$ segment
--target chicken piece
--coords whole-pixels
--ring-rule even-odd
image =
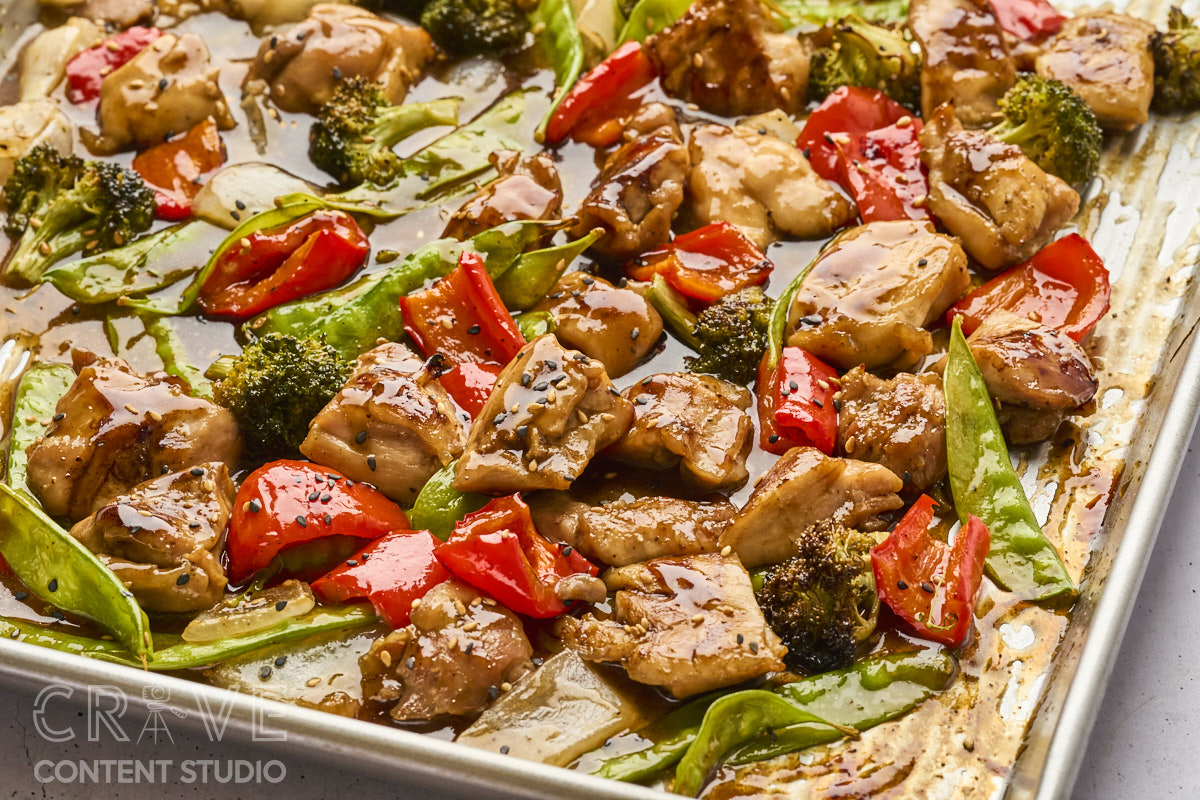
[[[158,12],[155,0],[85,0],[76,12],[79,16],[103,25],[108,30],[123,30],[138,24],[148,24],[154,20]]]
[[[673,96],[698,105],[704,110],[723,116],[739,116],[780,109],[792,114],[805,108],[810,54],[797,38],[781,32],[756,0],[699,0],[671,26],[645,39],[644,48],[662,77],[664,89]]]
[[[900,370],[911,367],[932,350],[932,336],[923,328],[936,320],[966,291],[969,281],[966,256],[953,238],[936,233],[932,223],[907,220],[872,222],[841,234],[823,251],[797,293],[788,312],[788,345],[801,347],[827,363],[843,370],[862,364],[869,369],[890,366]]]
[[[735,507],[724,497],[710,501],[686,500],[663,496],[616,500],[593,506],[575,499],[568,493],[538,493],[528,498],[536,529],[552,541],[566,543],[590,559],[612,566],[624,566],[655,558],[716,552],[719,537],[736,512]]]
[[[352,5],[323,3],[313,6],[307,18],[284,33],[263,39],[247,80],[261,79],[268,83],[272,101],[285,111],[316,113],[331,98],[341,77],[364,77],[378,82],[391,103],[399,104],[434,56],[433,39],[420,27],[399,24]]]
[[[902,478],[906,488],[925,491],[939,482],[947,470],[945,431],[945,399],[938,375],[901,373],[888,380],[875,377],[859,366],[841,377],[838,444],[842,453],[864,461],[880,464]]]
[[[601,363],[579,352],[564,349],[550,333],[529,342],[499,376],[487,403],[473,422],[463,456],[458,460],[453,486],[460,491],[501,494],[538,489],[567,489],[580,475],[595,453],[618,440],[633,418],[630,403],[614,388]]]
[[[607,157],[590,193],[584,200],[578,213],[579,221],[571,232],[576,236],[582,236],[599,226],[606,234],[591,247],[592,252],[603,258],[618,260],[633,256],[669,239],[672,219],[682,203],[689,165],[688,150],[683,144],[672,114],[664,115],[657,109],[654,114],[636,117],[626,128],[627,140]],[[653,129],[642,135],[642,126]]]
[[[662,318],[641,294],[631,289],[618,288],[602,278],[577,271],[565,274],[549,294],[533,310],[551,313],[556,323],[555,335],[565,346],[574,348],[603,363],[609,376],[614,379],[630,371],[653,351],[663,330]]]
[[[987,0],[912,0],[909,6],[908,25],[922,52],[921,86],[922,118],[928,119],[936,108],[945,103],[952,103],[964,125],[974,128],[990,126],[1003,118],[997,103],[1015,83],[1016,70],[998,22]]]
[[[557,628],[563,639],[587,661],[620,663],[634,681],[668,689],[678,699],[742,682],[769,672],[785,669],[781,659],[786,652],[778,637],[770,630],[755,599],[749,573],[736,559],[710,553],[654,560],[613,569],[604,575],[608,589],[616,591],[613,619],[601,620],[590,614],[580,618],[564,617]]]
[[[49,144],[61,153],[71,153],[73,148],[73,125],[54,100],[42,98],[0,107],[0,186],[11,175],[17,161],[40,144]]]
[[[236,492],[227,465],[219,461],[203,463],[189,469],[146,480],[75,525],[70,532],[124,582],[145,610],[163,613],[188,613],[210,609],[222,598],[227,581],[219,556]]]
[[[484,186],[455,212],[441,236],[463,240],[509,221],[524,220],[551,220],[561,218],[562,186],[551,156],[545,152],[526,158],[513,151],[498,151],[490,155],[489,159],[500,176]]]
[[[1030,444],[1049,438],[1068,413],[1092,399],[1098,388],[1092,363],[1086,352],[1074,341],[1059,331],[1002,310],[991,313],[967,340],[991,396],[999,405],[998,417],[1007,440],[1016,445]]]
[[[218,84],[219,69],[211,63],[208,49],[201,36],[191,33],[176,36],[168,33],[158,38],[127,63],[110,74],[102,83],[97,114],[102,135],[89,146],[101,153],[113,153],[131,146],[141,148],[160,143],[174,133],[186,131],[211,116],[222,130],[232,128],[235,122]]]
[[[453,578],[432,588],[412,611],[411,624],[375,641],[361,660],[363,697],[367,702],[394,703],[388,713],[396,721],[429,720],[444,716],[466,716],[482,710],[503,685],[515,682],[532,669],[532,649],[519,617],[471,587]]]
[[[63,80],[67,63],[77,54],[102,42],[105,37],[104,30],[89,19],[72,15],[64,24],[43,31],[22,50],[20,58],[20,82],[19,96],[22,101],[36,100],[48,97]]]
[[[1046,46],[1036,60],[1035,70],[1039,76],[1060,81],[1078,93],[1091,108],[1102,126],[1109,129],[1128,130],[1147,122],[1154,89],[1154,64],[1149,48],[1149,39],[1156,29],[1150,23],[1122,14],[1110,12],[1095,12],[1079,15],[1065,21],[1061,30]]]
[[[90,354],[76,353],[77,379],[58,402],[55,415],[46,433],[28,448],[28,483],[49,514],[78,520],[94,512],[147,479],[208,462],[222,462],[233,470],[242,456],[243,442],[232,413],[210,401],[189,396],[185,382],[160,371],[141,376],[120,360],[89,362]]]
[[[693,166],[688,179],[690,208],[697,221],[703,224],[725,221],[735,226],[762,250],[783,234],[803,238],[824,238],[857,217],[856,208],[828,182],[815,173],[803,153],[790,143],[746,126],[728,127],[709,123],[693,129],[689,151]]]
[[[605,454],[632,465],[655,469],[669,469],[678,466],[682,476],[699,489],[707,491],[735,488],[744,484],[748,476],[745,462],[752,445],[754,426],[748,412],[752,397],[746,388],[708,375],[697,374],[665,373],[647,377],[625,391],[624,396],[633,401],[634,419],[626,435]]]
[[[845,458],[828,457],[810,446],[790,449],[766,474],[720,538],[721,547],[729,546],[748,568],[782,562],[798,553],[795,538],[813,526],[829,520],[848,528],[869,531],[886,529],[888,522],[883,515],[902,507],[903,503],[898,494],[904,482],[883,465]]]
[[[1015,145],[1005,144],[984,131],[965,131],[956,118],[953,106],[939,106],[921,132],[922,158],[929,172],[929,209],[948,231],[959,238],[965,251],[984,267],[994,271],[1028,259],[1052,238],[1056,231],[1077,213],[1081,197],[1063,180],[1042,170]]]
[[[337,470],[354,480],[371,483],[396,502],[410,505],[429,478],[463,452],[466,437],[454,405],[443,386],[426,370],[423,361],[404,345],[387,342],[360,356],[355,370],[344,387],[312,421],[300,451],[315,462]]]

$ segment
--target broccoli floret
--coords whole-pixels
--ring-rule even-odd
[[[214,399],[233,413],[245,440],[248,454],[257,458],[293,454],[305,438],[309,423],[342,387],[350,367],[336,351],[321,339],[297,337],[272,333],[248,344],[238,358],[223,366],[221,379],[214,384]]]
[[[496,54],[522,43],[529,28],[528,18],[512,0],[430,0],[421,15],[420,22],[441,49],[455,55]]]
[[[1150,49],[1154,62],[1154,92],[1152,104],[1156,110],[1162,112],[1191,111],[1200,108],[1200,28],[1176,6],[1169,11],[1167,31],[1163,32],[1156,31],[1150,38]]]
[[[866,22],[858,16],[850,15],[833,25],[831,44],[816,51],[812,56],[809,77],[809,96],[821,100],[841,86],[858,86],[878,89],[908,108],[918,108],[920,103],[920,61],[911,44],[900,31]]]
[[[364,182],[385,185],[397,176],[402,166],[402,159],[392,151],[392,147],[418,130],[435,125],[452,125],[457,123],[458,99],[449,99],[395,106],[390,103],[380,85],[363,77],[350,77],[340,82],[331,100],[323,106],[311,129],[309,155],[314,164],[345,184],[357,185]]]
[[[138,174],[112,163],[84,160],[72,155],[64,155],[48,144],[41,144],[18,160],[4,186],[4,199],[9,216],[4,230],[19,239],[5,271],[30,283],[37,282],[51,265],[74,253],[86,251],[90,254],[128,243],[152,224],[156,206],[154,195]]]
[[[767,333],[774,302],[758,287],[751,287],[723,298],[699,313],[692,333],[699,344],[699,357],[688,359],[688,370],[694,372],[709,373],[739,384],[747,384],[753,377],[767,344]]]
[[[1041,78],[1031,73],[1021,73],[1013,86],[999,102],[1006,119],[989,131],[1000,140],[1020,147],[1024,154],[1044,170],[1072,184],[1086,183],[1097,173],[1103,134],[1093,111],[1077,93],[1057,80]]]
[[[795,668],[811,674],[847,666],[854,658],[856,645],[874,633],[879,607],[869,550],[876,543],[873,536],[828,522],[806,530],[797,540],[798,555],[768,570],[757,596],[767,622],[789,650],[784,662]]]

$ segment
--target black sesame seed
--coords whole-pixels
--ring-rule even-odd
[[[278,40],[278,36],[272,36],[270,40],[269,48],[273,49],[277,46]]]
[[[367,437],[367,433],[365,430],[358,433],[355,438],[356,443],[360,445],[364,443]]]
[[[524,424],[516,427],[516,433],[518,437],[524,438],[528,433],[528,424]]]
[[[368,466],[371,471],[375,471],[377,467],[377,463],[376,456],[372,454],[368,456],[367,461]]]
[[[190,573],[185,573],[180,575],[176,582],[176,586],[183,586],[187,584],[190,580]]]
[[[521,378],[521,385],[524,387],[528,387],[533,377],[528,373],[522,373]]]
[[[842,408],[842,401],[835,398],[832,402],[833,406],[836,411],[840,412]]]
[[[475,642],[470,642],[464,647],[464,652],[466,655],[470,655],[474,648]]]
[[[51,579],[47,585],[48,590],[53,593],[57,591],[58,587],[58,581],[55,577],[55,579]]]
[[[163,91],[167,88],[169,84],[169,80],[165,77],[160,79],[158,86],[159,91]]]
[[[319,499],[320,493],[319,491],[314,491],[308,495],[308,502],[314,502]]]
[[[248,504],[248,510],[252,513],[256,513],[260,511],[262,507],[260,503],[255,499],[251,499]]]
[[[557,361],[552,360],[548,360],[544,362],[545,367],[551,371],[555,371],[559,369],[559,365]]]
[[[549,381],[542,381],[537,384],[533,386],[534,391],[541,392],[545,392],[549,387]]]
[[[336,66],[332,68],[332,75],[335,80],[340,80],[342,77],[342,70]]]
[[[287,660],[287,656],[280,656],[275,659],[274,664],[276,668],[282,668],[286,664]]]
[[[562,553],[564,557],[569,557],[572,552],[572,546],[567,546],[562,549]]]
[[[59,412],[52,417],[52,422],[58,422],[63,420],[66,416],[64,412]]]
[[[782,387],[780,391],[781,396],[786,397],[790,395],[790,390],[786,387]]]
[[[54,609],[50,613],[53,618],[59,621],[65,621],[66,617],[60,610]]]
[[[192,521],[188,523],[189,529],[196,530],[201,527],[202,523],[198,521]]]
[[[551,381],[551,384],[556,387],[560,387],[563,383],[567,381],[567,377],[565,374],[558,376]]]
[[[320,502],[325,503],[329,503],[333,497],[330,493],[326,492],[326,493],[322,494],[320,498]]]
[[[507,418],[507,414],[504,412],[500,412],[494,417],[493,424],[497,426],[501,425]]]
[[[637,340],[640,335],[640,329],[634,328],[631,332],[630,336],[631,340]]]
[[[504,745],[500,747],[500,753],[503,754],[508,754],[510,749],[508,745]]]
[[[284,600],[279,600],[275,605],[275,610],[282,612],[286,607],[289,601]]]
[[[261,680],[266,681],[271,677],[272,673],[272,668],[268,665],[264,665],[259,672],[259,676]]]
[[[354,559],[350,559],[345,562],[348,567],[358,567],[358,561]]]
[[[794,380],[789,381],[789,389],[793,392],[798,391],[799,387],[798,383]]]
[[[232,211],[231,210],[230,215],[235,221],[240,221],[241,217],[239,213],[236,211]]]
[[[769,443],[774,444],[778,442],[780,438],[778,434],[771,434],[768,438]]]
[[[165,475],[169,473],[171,471],[169,466],[164,464],[161,468],[160,474]]]
[[[928,582],[921,582],[921,589],[927,593],[933,594],[935,590],[934,586]]]
[[[331,514],[327,513],[324,516],[324,522],[326,526],[331,525],[333,520]]]
[[[190,474],[195,477],[203,477],[205,474],[205,470],[199,467],[195,467],[190,470]]]
[[[536,667],[541,667],[545,660],[539,657],[535,657],[531,659],[531,663]]]
[[[415,666],[415,656],[410,656],[405,662],[405,667],[409,670],[413,670]]]
[[[584,284],[589,286],[594,284],[595,279],[590,276],[586,276],[581,279]]]
[[[488,695],[491,700],[495,700],[499,695],[499,690],[497,686],[494,685],[489,687],[487,691]]]
[[[897,580],[897,588],[901,590],[908,590],[908,584],[902,580]]]
[[[481,331],[481,325],[476,324],[471,326],[467,330],[468,335],[478,335]]]
[[[571,296],[576,299],[580,297],[581,295],[581,291],[576,289],[571,291]]]
[[[749,644],[749,648],[753,654],[757,654],[759,647],[758,643],[756,641]]]
[[[638,396],[635,400],[636,405],[644,405],[648,404],[649,400],[644,396]]]
[[[744,638],[743,634],[739,633],[736,637],[736,641],[738,645],[739,645],[743,644],[744,640]]]
[[[246,206],[244,202],[240,200],[235,200],[235,205],[238,210],[245,210]]]
[[[300,527],[305,528],[307,527],[307,521],[305,515],[298,515],[295,517],[295,521]]]
[[[921,258],[918,262],[918,267],[923,267],[927,265],[928,263],[927,259],[923,258]]]
[[[23,591],[19,591],[13,595],[14,599],[18,601],[24,601],[29,597],[28,593]]]
[[[823,409],[824,407],[823,403],[821,401],[814,398],[811,402],[818,408]]]

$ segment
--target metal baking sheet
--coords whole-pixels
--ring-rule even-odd
[[[980,637],[962,656],[964,676],[950,691],[897,722],[867,732],[862,739],[722,774],[711,795],[723,797],[770,792],[798,796],[820,795],[854,781],[859,789],[889,796],[1055,798],[1067,797],[1200,407],[1200,347],[1194,335],[1200,316],[1194,268],[1200,249],[1200,160],[1196,151],[1200,127],[1192,120],[1154,118],[1135,133],[1109,138],[1101,179],[1090,188],[1076,226],[1097,248],[1113,273],[1113,308],[1088,345],[1097,363],[1102,388],[1093,407],[1047,447],[1024,457],[1020,466],[1030,497],[1051,538],[1060,543],[1075,578],[1082,578],[1082,595],[1070,616],[1018,605],[993,589],[981,602]],[[572,793],[598,798],[663,798],[663,793],[471,749],[429,737],[4,640],[0,642],[0,680],[33,689],[51,682],[81,687],[103,685],[119,688],[134,703],[148,704],[164,690],[193,725],[213,716],[228,720],[229,735],[254,740],[265,719],[285,735],[287,751],[397,777],[416,787],[463,796],[485,792],[488,797],[559,798]],[[36,3],[0,0],[0,53],[8,53],[27,31]],[[1137,16],[1163,24],[1167,3],[1116,3]]]

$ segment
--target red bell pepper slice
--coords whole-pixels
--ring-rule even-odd
[[[432,588],[448,579],[450,574],[435,557],[435,549],[442,543],[428,531],[413,531],[401,530],[387,534],[373,541],[327,574],[312,583],[311,587],[318,598],[325,602],[340,603],[366,598],[388,625],[395,629],[403,627],[409,623],[414,601],[423,597]]]
[[[161,220],[176,221],[191,217],[191,202],[202,187],[201,179],[222,165],[227,157],[216,121],[209,117],[183,135],[152,147],[136,156],[132,163],[133,169],[140,174],[155,194],[157,206],[156,214]]]
[[[560,579],[579,573],[595,576],[599,570],[573,548],[554,545],[539,534],[534,526],[529,509],[518,494],[497,498],[457,523],[449,539],[437,548],[437,557],[446,568],[458,578],[487,593],[512,610],[530,617],[543,619],[562,615],[569,608],[556,594],[555,589]]]
[[[352,537],[356,539],[375,539],[387,533],[410,528],[407,517],[398,506],[373,487],[347,479],[337,471],[306,462],[281,460],[266,464],[249,475],[239,489],[231,517],[226,549],[230,580],[235,583],[244,582],[291,548],[332,537]],[[319,575],[329,570],[333,563],[326,563],[314,574]],[[331,560],[343,560],[344,554],[336,553]]]
[[[760,426],[760,447],[769,452],[781,455],[793,447],[803,446],[813,447],[830,456],[837,444],[838,424],[837,411],[833,397],[837,390],[838,372],[801,348],[784,347],[778,362],[772,369],[767,353],[760,364],[756,386]]]
[[[924,494],[912,507],[886,540],[871,550],[873,570],[880,599],[911,626],[921,637],[953,647],[961,645],[970,629],[977,595],[990,545],[990,532],[978,517],[971,515],[966,526],[960,530],[952,546],[929,536],[935,501]]]
[[[68,95],[72,103],[78,104],[90,101],[99,97],[104,78],[131,60],[151,43],[163,34],[158,28],[134,26],[74,56],[67,64],[65,70],[68,86]]]
[[[921,145],[919,139],[921,120],[913,118],[907,125],[894,124],[877,130],[835,138],[838,155],[838,181],[856,202],[862,222],[904,220],[927,220],[932,218],[925,204],[929,191],[926,169],[920,159]]]
[[[198,301],[208,314],[244,319],[278,305],[335,287],[354,273],[365,261],[370,250],[368,238],[353,218],[343,212],[321,210],[286,225],[252,233],[222,254],[201,288]]]
[[[602,62],[578,80],[563,99],[548,122],[545,133],[545,140],[551,144],[560,142],[568,136],[596,147],[609,147],[618,141],[630,115],[642,104],[638,92],[657,78],[657,71],[639,43],[632,40],[618,48]]]
[[[1110,297],[1109,273],[1102,259],[1080,234],[1070,234],[1047,245],[1027,261],[1008,270],[964,297],[947,312],[948,324],[957,316],[962,316],[964,333],[970,335],[993,310],[1005,309],[1019,316],[1033,319],[1078,341],[1083,339],[1108,310]]]
[[[643,255],[626,272],[635,280],[649,281],[658,273],[674,289],[689,298],[708,304],[748,287],[761,284],[767,280],[774,268],[771,261],[735,227],[726,222],[717,222],[676,237],[671,242]]]
[[[1066,17],[1057,11],[1048,0],[990,0],[991,7],[1002,30],[1022,40],[1033,41],[1042,39],[1059,31]]]
[[[891,125],[906,117],[913,118],[910,112],[877,89],[843,86],[831,93],[810,115],[797,141],[797,146],[803,150],[815,172],[828,180],[837,181],[839,177],[837,149],[835,139],[836,134],[861,134]]]
[[[447,367],[438,378],[446,390],[471,415],[477,414],[486,402],[499,373],[517,354],[526,342],[499,295],[478,253],[463,253],[456,269],[429,288],[400,298],[405,330],[426,357],[441,354]]]

